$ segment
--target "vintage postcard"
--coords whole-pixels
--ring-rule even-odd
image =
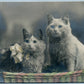
[[[69,1],[25,1],[23,2],[18,0],[18,2],[10,2],[4,1],[6,2],[0,2],[0,83],[33,83],[31,82],[38,83],[79,83],[84,82],[84,10],[84,1],[73,1],[75,2]]]

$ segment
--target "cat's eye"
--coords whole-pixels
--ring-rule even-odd
[[[55,25],[51,25],[51,28],[55,28]]]
[[[34,40],[33,43],[36,43],[38,41]]]
[[[29,43],[29,40],[25,40],[26,43]]]
[[[60,28],[62,28],[62,25],[57,26]]]

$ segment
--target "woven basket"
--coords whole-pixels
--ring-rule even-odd
[[[54,82],[56,83],[57,82],[61,83],[66,82],[66,83],[71,82],[84,82],[84,70],[80,70],[80,71],[71,72],[57,73],[17,73],[3,72],[3,76],[4,82],[9,83],[9,82],[12,83],[16,83],[21,82],[19,83],[28,82],[37,82],[35,83],[40,82],[42,82],[40,83],[45,82],[46,83],[51,82],[49,83]]]

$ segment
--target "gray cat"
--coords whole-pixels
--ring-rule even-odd
[[[29,35],[29,31],[28,33],[26,29],[23,29],[23,32],[24,42],[22,46],[24,53],[24,55],[22,63],[23,67],[23,71],[29,73],[41,73],[42,72],[42,68],[44,64],[45,54],[44,56],[45,46],[46,48],[44,41],[43,43],[41,34],[43,32],[39,31],[42,32],[40,34],[40,38],[41,40],[38,39],[34,36],[30,34]]]
[[[49,15],[48,16],[48,25],[46,31],[47,35],[49,39],[48,44],[49,44],[49,48],[51,63],[52,65],[55,64],[63,63],[66,67],[68,71],[73,71],[77,70],[84,69],[84,45],[72,34],[70,24],[69,19],[68,17],[60,18],[54,18],[53,16]]]

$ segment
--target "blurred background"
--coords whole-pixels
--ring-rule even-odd
[[[84,42],[84,2],[0,2],[0,48],[6,48],[10,46],[10,44],[23,42],[23,40],[22,29],[25,28],[30,32],[38,35],[38,29],[42,29],[45,37],[45,30],[47,26],[47,14],[51,14],[52,15],[56,18],[60,18],[61,17],[69,15],[67,16],[69,16],[72,30],[72,32],[83,44]]]

